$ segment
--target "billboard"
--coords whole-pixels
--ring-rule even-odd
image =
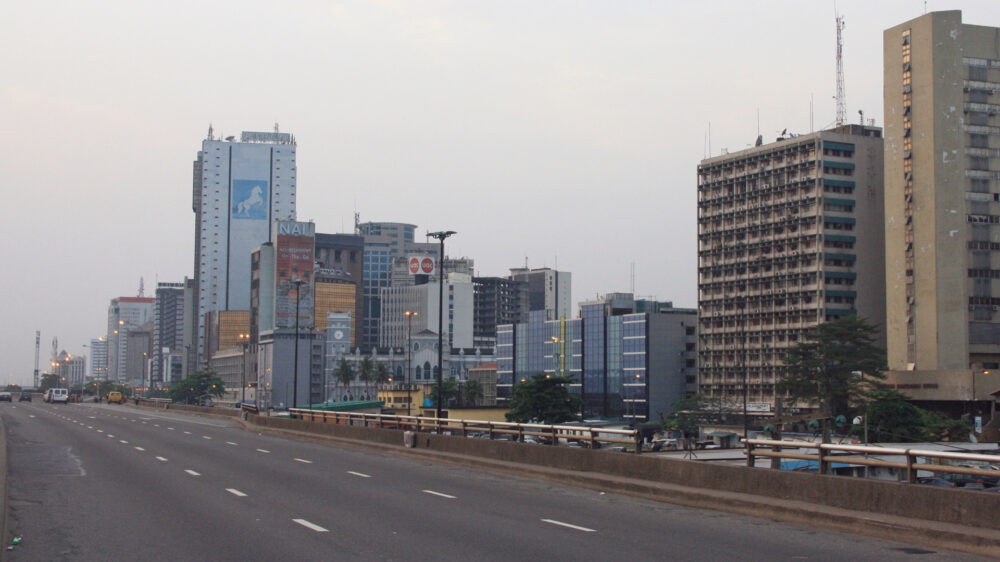
[[[411,275],[433,275],[436,271],[436,261],[433,256],[419,255],[410,255],[408,258],[408,268]]]
[[[277,221],[276,226],[275,255],[275,326],[281,328],[294,328],[296,324],[296,308],[298,308],[298,325],[300,330],[313,329],[313,280],[315,237],[315,227],[313,223],[290,221]]]

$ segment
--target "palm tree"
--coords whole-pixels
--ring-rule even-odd
[[[333,374],[335,379],[343,386],[345,393],[355,377],[354,367],[342,356]]]
[[[369,355],[362,358],[362,359],[358,368],[358,375],[360,379],[365,385],[367,394],[370,390],[370,386],[374,379],[375,363]]]
[[[390,370],[387,365],[383,362],[377,362],[374,367],[374,378],[376,383],[380,385],[388,382],[392,374]]]
[[[483,398],[483,389],[481,384],[478,380],[470,379],[464,383],[463,390],[464,398],[469,405],[473,406],[477,405],[477,402]]]

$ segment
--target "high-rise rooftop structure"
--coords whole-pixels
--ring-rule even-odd
[[[778,139],[772,143],[703,160],[698,167],[699,248],[699,393],[736,406],[746,398],[752,411],[770,411],[782,372],[782,357],[787,349],[806,338],[820,323],[854,313],[881,327],[885,317],[884,287],[885,275],[883,213],[883,148],[880,128],[861,125],[847,125],[823,131]]]
[[[362,350],[367,350],[378,345],[381,315],[380,290],[392,286],[393,265],[396,258],[405,257],[409,254],[418,254],[436,257],[438,252],[438,243],[415,242],[414,237],[416,225],[403,223],[385,222],[366,222],[357,225],[357,234],[364,236],[364,259],[362,317],[356,320],[361,330],[360,338]]]
[[[906,384],[914,399],[944,398],[987,401],[997,384],[973,381],[1000,367],[1000,183],[1000,28],[963,24],[961,11],[931,12],[886,30],[883,37],[884,77],[887,294],[887,346],[889,366]],[[916,380],[927,375],[934,379]]]
[[[571,272],[558,271],[547,267],[534,269],[522,268],[512,268],[510,278],[516,281],[521,281],[526,284],[529,311],[544,310],[549,320],[572,317]]]
[[[197,334],[197,355],[199,364],[204,365],[207,360],[204,338],[204,316],[207,311],[250,310],[250,255],[252,250],[271,240],[273,222],[280,220],[294,220],[296,212],[296,143],[292,134],[276,132],[243,132],[238,142],[234,137],[215,139],[210,129],[194,162],[193,207],[195,214],[195,302],[193,306],[192,322],[197,322],[197,328],[190,329],[190,333]]]
[[[184,283],[175,283],[159,282],[155,294],[153,348],[153,361],[151,367],[151,385],[156,386],[172,377],[164,376],[167,371],[167,359],[173,352],[184,352]]]
[[[119,297],[111,301],[108,313],[108,332],[106,337],[108,358],[107,365],[107,379],[125,383],[129,380],[128,367],[129,333],[152,320],[154,299],[142,297]]]

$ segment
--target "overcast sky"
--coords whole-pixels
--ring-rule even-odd
[[[636,294],[696,306],[696,165],[707,155],[709,126],[712,153],[748,147],[760,132],[769,143],[783,129],[804,133],[832,125],[835,113],[835,27],[833,1],[565,2],[103,2],[85,2],[6,2],[0,17],[0,155],[0,264],[0,383],[31,384],[35,329],[42,330],[42,369],[47,365],[53,336],[68,353],[90,355],[83,345],[105,332],[109,299],[137,294],[141,277],[151,297],[157,281],[178,282],[193,274],[192,162],[211,122],[218,137],[279,127],[298,139],[298,219],[315,221],[318,232],[351,232],[355,210],[364,221],[409,222],[425,230],[455,229],[447,254],[474,257],[478,275],[499,276],[518,266],[553,266],[572,272],[574,302],[630,288],[633,263]],[[839,1],[836,6],[846,19],[844,51],[848,118],[855,123],[859,109],[882,125],[881,31],[924,12],[923,0]],[[927,10],[962,9],[965,23],[1000,26],[1000,1],[950,2],[932,0]]]

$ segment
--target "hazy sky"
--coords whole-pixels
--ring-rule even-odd
[[[47,364],[53,336],[71,354],[90,354],[82,345],[105,332],[110,298],[136,295],[141,276],[151,297],[157,280],[175,282],[193,274],[192,162],[211,122],[222,136],[280,128],[298,138],[298,219],[315,221],[319,232],[350,232],[355,209],[363,220],[417,223],[418,231],[451,229],[447,254],[473,257],[478,275],[503,275],[514,266],[554,266],[572,272],[574,302],[630,288],[630,268],[635,263],[635,292],[692,308],[696,303],[696,165],[707,153],[710,122],[712,152],[746,148],[760,132],[769,143],[779,131],[810,132],[810,99],[815,130],[834,123],[835,29],[833,1],[565,2],[104,2],[5,2],[0,14],[0,185],[1,191],[0,382],[31,383],[35,329],[42,330],[42,368]],[[838,1],[846,21],[844,49],[848,120],[856,122],[858,108],[882,126],[881,31],[924,12],[923,0]],[[965,23],[1000,26],[1000,1],[951,2],[933,0],[927,10],[962,9]]]

